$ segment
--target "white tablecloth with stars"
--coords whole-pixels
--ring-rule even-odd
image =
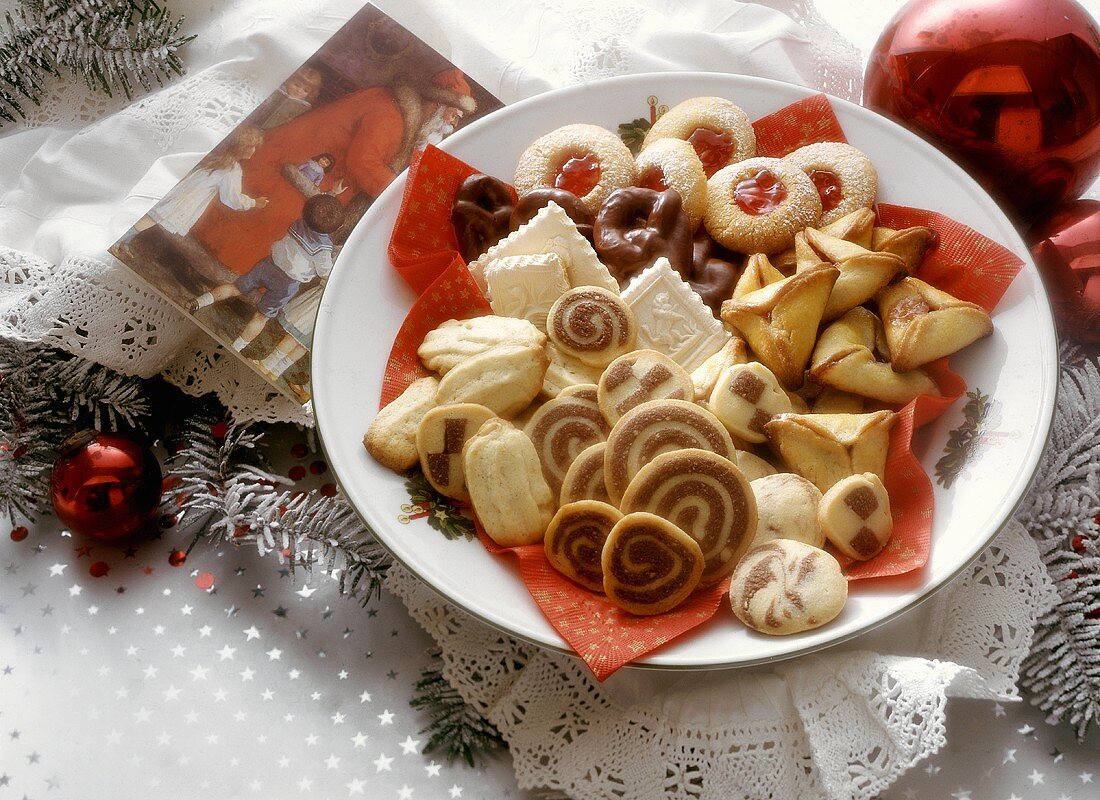
[[[409,705],[432,644],[395,597],[340,597],[332,580],[291,573],[272,558],[242,548],[198,546],[181,566],[172,566],[170,555],[188,540],[169,527],[160,538],[121,546],[96,544],[68,535],[50,518],[28,527],[0,531],[0,800],[263,798],[535,798],[517,787],[506,751],[473,768],[426,751],[425,716]],[[948,706],[947,749],[906,775],[883,795],[883,800],[1097,800],[1100,796],[1100,731],[1079,742],[1067,726],[1052,727],[1030,706],[953,699]],[[866,53],[901,0],[818,0],[823,15]],[[302,435],[289,430],[271,449],[284,473],[301,466],[314,484],[332,480],[316,454],[292,455]],[[1093,15],[1100,13],[1100,0],[1084,0]]]

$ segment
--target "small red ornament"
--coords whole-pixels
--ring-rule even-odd
[[[114,540],[133,535],[146,528],[155,516],[161,499],[162,475],[160,465],[151,451],[125,435],[87,430],[74,435],[61,446],[51,477],[50,494],[54,509],[59,519],[74,532],[104,541]]]
[[[1043,276],[1058,326],[1063,334],[1081,343],[1100,344],[1100,200],[1079,200],[1058,207],[1029,231],[1027,239],[1033,256]]]
[[[962,164],[989,192],[1026,217],[1066,200],[1076,198],[1100,171],[1100,36],[1095,21],[1074,0],[913,0],[898,12],[881,35],[869,59],[864,86],[864,104],[894,118],[929,139]]]

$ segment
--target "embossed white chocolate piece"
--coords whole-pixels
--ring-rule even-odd
[[[577,231],[576,226],[561,207],[551,202],[526,223],[467,266],[482,292],[489,293],[485,272],[490,263],[503,257],[552,253],[562,260],[570,286],[596,285],[618,293],[618,284],[598,258],[590,243]]]
[[[690,372],[698,367],[710,356],[721,349],[729,335],[696,293],[690,287],[671,267],[667,258],[661,257],[636,277],[621,295],[634,312],[637,323],[637,347],[655,350],[667,355]]]
[[[485,274],[492,309],[497,316],[527,319],[541,331],[545,331],[547,316],[553,303],[570,288],[562,260],[556,253],[545,253],[533,255],[507,256],[495,260],[486,265]]]

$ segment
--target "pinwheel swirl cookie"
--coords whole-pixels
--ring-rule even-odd
[[[596,592],[604,592],[604,579],[601,559],[605,543],[611,530],[624,515],[616,508],[606,503],[590,500],[584,500],[563,505],[555,515],[546,531],[544,542],[544,549],[548,560],[554,568],[576,582]]]
[[[607,491],[604,476],[604,455],[607,443],[601,441],[582,451],[569,466],[562,482],[559,503],[562,506],[582,500],[593,500],[610,503],[610,498]]]
[[[575,386],[542,405],[532,416],[525,429],[537,452],[549,485],[557,497],[568,469],[583,450],[606,439],[610,429],[595,399],[596,390],[594,385],[587,388]]]
[[[550,309],[547,321],[547,329],[550,340],[564,353],[592,366],[604,366],[633,349],[637,333],[637,328],[632,309],[617,295],[600,287],[586,286],[571,289],[563,294]]]
[[[698,586],[705,564],[703,553],[695,539],[665,519],[646,512],[635,512],[624,516],[610,531],[602,552],[603,587],[608,598],[625,610],[638,615],[654,615],[670,610],[685,600]]]
[[[704,584],[714,583],[730,574],[739,559],[749,547],[757,526],[757,509],[752,490],[741,471],[728,459],[706,450],[686,449],[662,454],[643,467],[631,481],[621,503],[623,512],[647,511],[670,521],[698,542],[706,562],[700,580]]]

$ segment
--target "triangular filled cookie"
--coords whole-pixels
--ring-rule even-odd
[[[936,383],[922,370],[896,373],[890,364],[890,355],[881,322],[873,313],[861,306],[849,311],[822,332],[815,347],[811,361],[810,377],[817,382],[850,393],[901,406],[921,394],[938,394]]]
[[[802,384],[804,371],[816,340],[818,327],[830,294],[840,272],[834,267],[822,264],[740,297],[726,301],[722,308],[722,318],[742,335],[761,362],[771,370],[787,389],[796,389]]]
[[[895,370],[904,372],[951,354],[992,333],[993,325],[990,316],[979,306],[958,299],[916,278],[908,277],[897,283],[882,290],[876,298]]]
[[[866,249],[872,249],[872,240],[876,216],[874,212],[867,208],[859,208],[821,228],[822,233],[850,242]]]
[[[936,241],[936,234],[932,229],[922,226],[915,226],[899,230],[877,227],[873,229],[870,247],[874,251],[894,254],[901,258],[908,274],[913,275],[920,265],[927,250]]]
[[[764,426],[769,439],[789,469],[814,483],[822,492],[826,492],[836,483],[849,475],[871,472],[883,478],[889,442],[889,433],[897,415],[888,410],[864,414],[784,414],[774,418]]]
[[[782,281],[785,277],[779,270],[774,267],[766,254],[758,253],[749,257],[732,293],[732,298],[739,298],[770,284]]]
[[[905,267],[900,257],[889,253],[875,253],[851,242],[834,237],[812,228],[806,228],[805,233],[807,244],[824,259],[833,263],[840,273],[823,315],[824,320],[834,319],[869,300],[899,272]]]

